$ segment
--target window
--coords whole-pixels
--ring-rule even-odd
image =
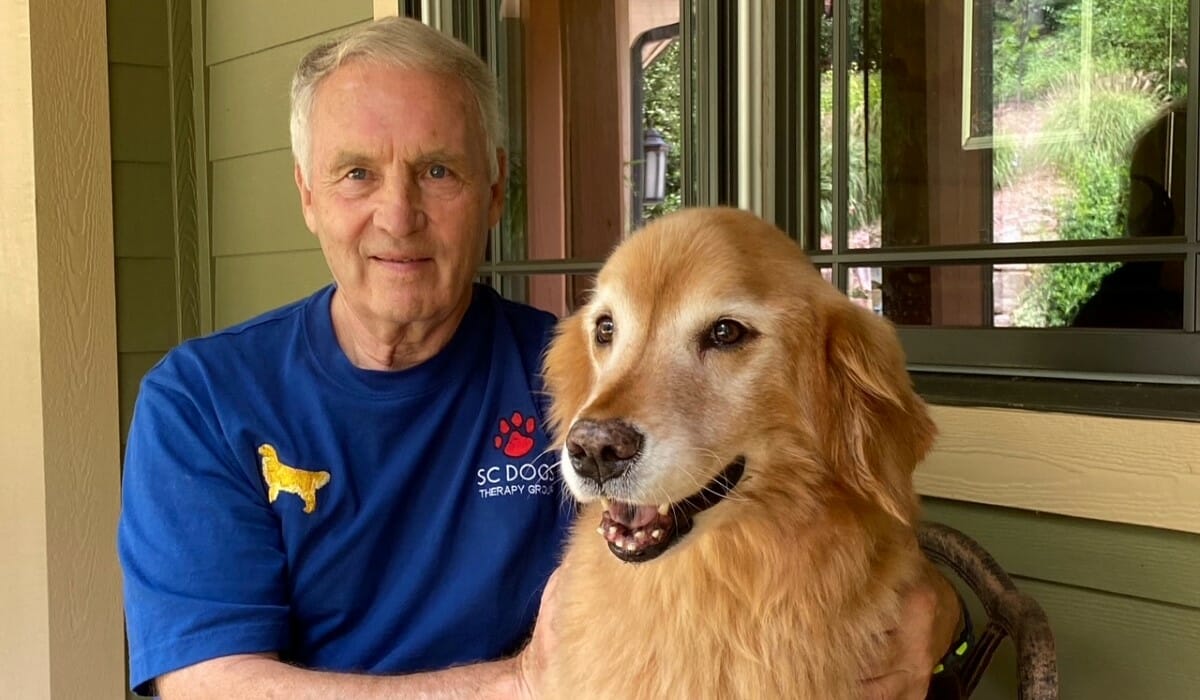
[[[1188,44],[1194,0],[950,0],[920,4],[897,0],[825,0],[774,8],[776,82],[767,87],[777,98],[774,158],[786,171],[775,179],[775,219],[800,238],[814,260],[852,299],[896,322],[916,373],[1019,376],[1196,386],[1200,375],[1200,336],[1197,332],[1197,221],[1195,210],[1197,143],[1195,121],[1186,117],[1195,106],[1195,47]]]
[[[531,3],[486,2],[495,19],[482,44],[490,47],[489,60],[498,70],[508,126],[509,181],[507,216],[491,237],[482,278],[508,296],[563,315],[582,302],[605,256],[626,235],[649,218],[699,198],[696,172],[699,112],[693,108],[697,94],[696,58],[701,24],[712,20],[695,9],[699,4],[677,0],[640,0],[628,3],[581,3],[564,0],[541,0]],[[645,185],[647,164],[659,163],[663,190],[656,193]]]

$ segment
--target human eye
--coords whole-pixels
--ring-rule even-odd
[[[436,196],[450,197],[460,192],[464,184],[464,179],[458,171],[442,162],[429,161],[422,166],[420,172],[420,181],[427,191]]]
[[[349,180],[360,181],[366,180],[369,176],[369,172],[365,168],[359,167],[350,168],[346,173],[345,178]]]

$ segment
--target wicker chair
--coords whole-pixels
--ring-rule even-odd
[[[918,535],[921,548],[931,561],[948,567],[965,582],[982,604],[988,619],[978,624],[975,645],[967,651],[960,664],[944,678],[937,675],[929,697],[968,697],[976,688],[996,649],[1006,636],[1013,638],[1017,653],[1018,697],[1022,700],[1058,700],[1058,675],[1054,638],[1044,611],[1032,597],[1018,590],[1008,575],[980,545],[959,531],[940,523],[926,522],[920,525]]]

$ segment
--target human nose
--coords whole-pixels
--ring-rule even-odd
[[[425,226],[426,216],[423,207],[421,190],[417,184],[408,178],[389,178],[384,185],[376,190],[374,213],[374,222],[376,227],[390,234],[399,236],[420,230]]]

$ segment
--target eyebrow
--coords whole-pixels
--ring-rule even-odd
[[[335,174],[350,166],[371,165],[376,159],[364,151],[339,151],[328,169],[328,174]],[[441,148],[433,150],[420,152],[414,160],[421,163],[434,162],[440,162],[459,167],[467,159],[463,156]]]
[[[356,151],[339,151],[331,163],[327,171],[328,174],[333,175],[352,165],[356,166],[362,164],[371,162],[372,158],[364,152]]]

